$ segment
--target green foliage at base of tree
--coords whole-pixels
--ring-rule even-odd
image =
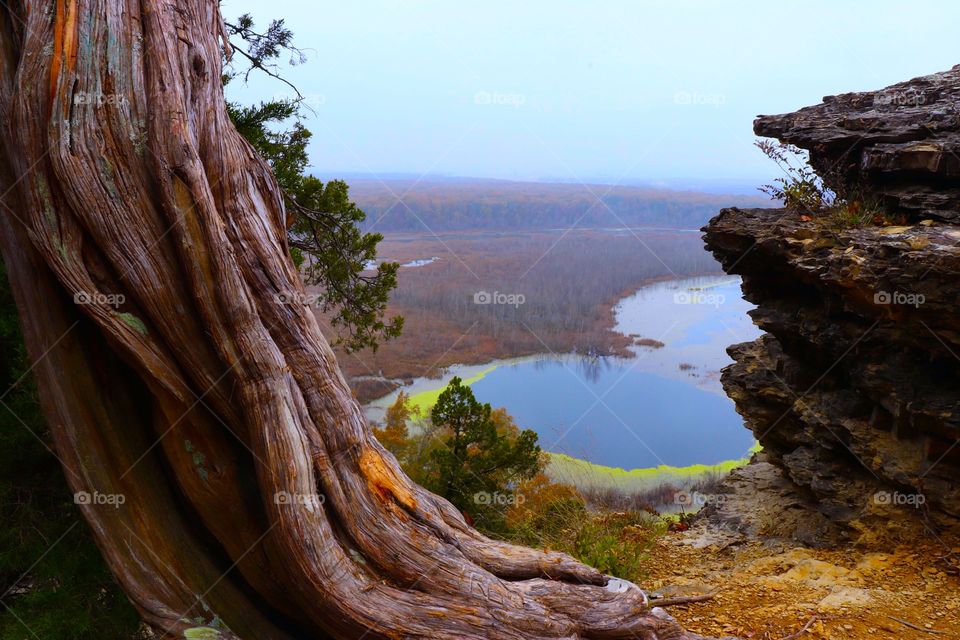
[[[397,457],[405,472],[419,483],[452,501],[478,530],[492,537],[527,546],[564,552],[606,573],[637,582],[643,578],[645,557],[654,540],[665,532],[670,522],[651,509],[610,510],[599,505],[591,506],[576,487],[551,480],[543,471],[544,457],[536,443],[536,434],[520,430],[506,411],[477,402],[469,387],[456,378],[438,400],[430,417],[426,419],[403,391],[386,413],[383,426],[374,429],[377,439]]]
[[[4,523],[0,537],[0,639],[89,640],[136,638],[140,622],[139,616],[118,586],[100,554],[66,483],[59,463],[49,449],[48,432],[41,414],[35,387],[30,376],[22,337],[5,270],[0,263],[0,447],[0,515]]]

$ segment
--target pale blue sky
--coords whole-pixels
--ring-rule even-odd
[[[223,10],[228,19],[249,11],[262,26],[271,18],[284,17],[310,58],[306,64],[284,72],[311,100],[317,114],[306,122],[316,135],[311,148],[312,172],[323,178],[358,172],[461,175],[513,179],[638,183],[664,181],[673,185],[762,181],[776,173],[752,146],[751,122],[756,114],[784,112],[818,102],[823,95],[875,88],[960,64],[960,3],[945,1],[769,1],[765,2],[496,0],[466,1],[352,0],[347,2],[223,0]],[[238,82],[230,87],[230,98],[248,102],[287,92],[286,86],[258,77],[244,87]]]

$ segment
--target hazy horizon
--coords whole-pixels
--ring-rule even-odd
[[[960,16],[960,7],[929,2],[911,2],[910,16],[937,16],[936,20],[907,19],[902,2],[838,5],[823,1],[802,4],[745,2],[736,5],[701,2],[608,2],[598,6],[536,1],[518,5],[494,1],[476,6],[390,0],[316,6],[290,0],[275,0],[267,9],[252,0],[225,0],[222,8],[228,20],[248,11],[262,28],[273,18],[284,18],[309,61],[281,70],[307,98],[314,111],[304,122],[315,133],[310,147],[311,171],[321,178],[398,175],[632,185],[746,194],[778,172],[753,146],[752,121],[759,113],[781,113],[819,102],[824,95],[877,88],[951,67],[957,61],[952,27]],[[292,92],[283,84],[255,73],[246,87],[240,79],[229,86],[228,98],[247,104]]]
[[[327,177],[349,181],[402,182],[408,181],[421,185],[440,183],[465,184],[511,182],[533,184],[565,184],[595,186],[633,187],[682,192],[688,191],[722,195],[753,195],[766,197],[759,189],[762,183],[749,178],[741,179],[678,178],[654,180],[632,179],[623,179],[616,181],[610,178],[585,176],[573,178],[557,178],[521,179],[485,176],[460,175],[451,173],[429,173],[378,171],[341,171]],[[320,172],[311,171],[319,177],[325,177]]]

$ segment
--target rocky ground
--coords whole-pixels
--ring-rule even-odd
[[[784,640],[788,638],[883,639],[960,638],[960,584],[955,565],[948,564],[949,554],[960,553],[960,548],[949,549],[932,537],[885,545],[848,546],[832,549],[812,549],[784,540],[755,540],[700,546],[702,533],[697,530],[662,537],[650,554],[648,587],[668,598],[718,591],[713,600],[670,608],[670,612],[686,629],[709,636],[732,636],[765,640]]]
[[[760,459],[733,474],[725,483],[725,490],[700,514],[690,530],[660,537],[644,562],[649,575],[643,584],[653,597],[675,598],[715,593],[714,599],[668,608],[684,627],[703,635],[775,640],[817,638],[886,640],[960,637],[960,536],[957,531],[932,528],[918,513],[887,510],[879,527],[879,513],[873,515],[870,525],[856,521],[846,535],[814,548],[800,541],[810,530],[794,487],[784,479],[781,469]]]

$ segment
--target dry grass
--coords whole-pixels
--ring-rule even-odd
[[[703,250],[698,233],[641,231],[616,233],[576,230],[569,233],[449,233],[439,237],[410,234],[391,234],[382,242],[380,254],[386,259],[405,262],[438,256],[431,265],[400,269],[398,289],[394,292],[387,314],[402,314],[406,320],[403,336],[381,346],[379,350],[348,354],[338,349],[339,364],[349,378],[359,378],[353,388],[363,402],[378,396],[402,380],[427,375],[439,375],[446,366],[461,363],[483,363],[494,359],[548,352],[562,353],[575,352],[596,355],[626,354],[626,348],[636,339],[614,332],[613,304],[644,284],[665,278],[718,272],[713,258]],[[479,292],[524,296],[521,304],[476,304],[473,297]],[[382,376],[393,383],[375,385],[370,379]]]

